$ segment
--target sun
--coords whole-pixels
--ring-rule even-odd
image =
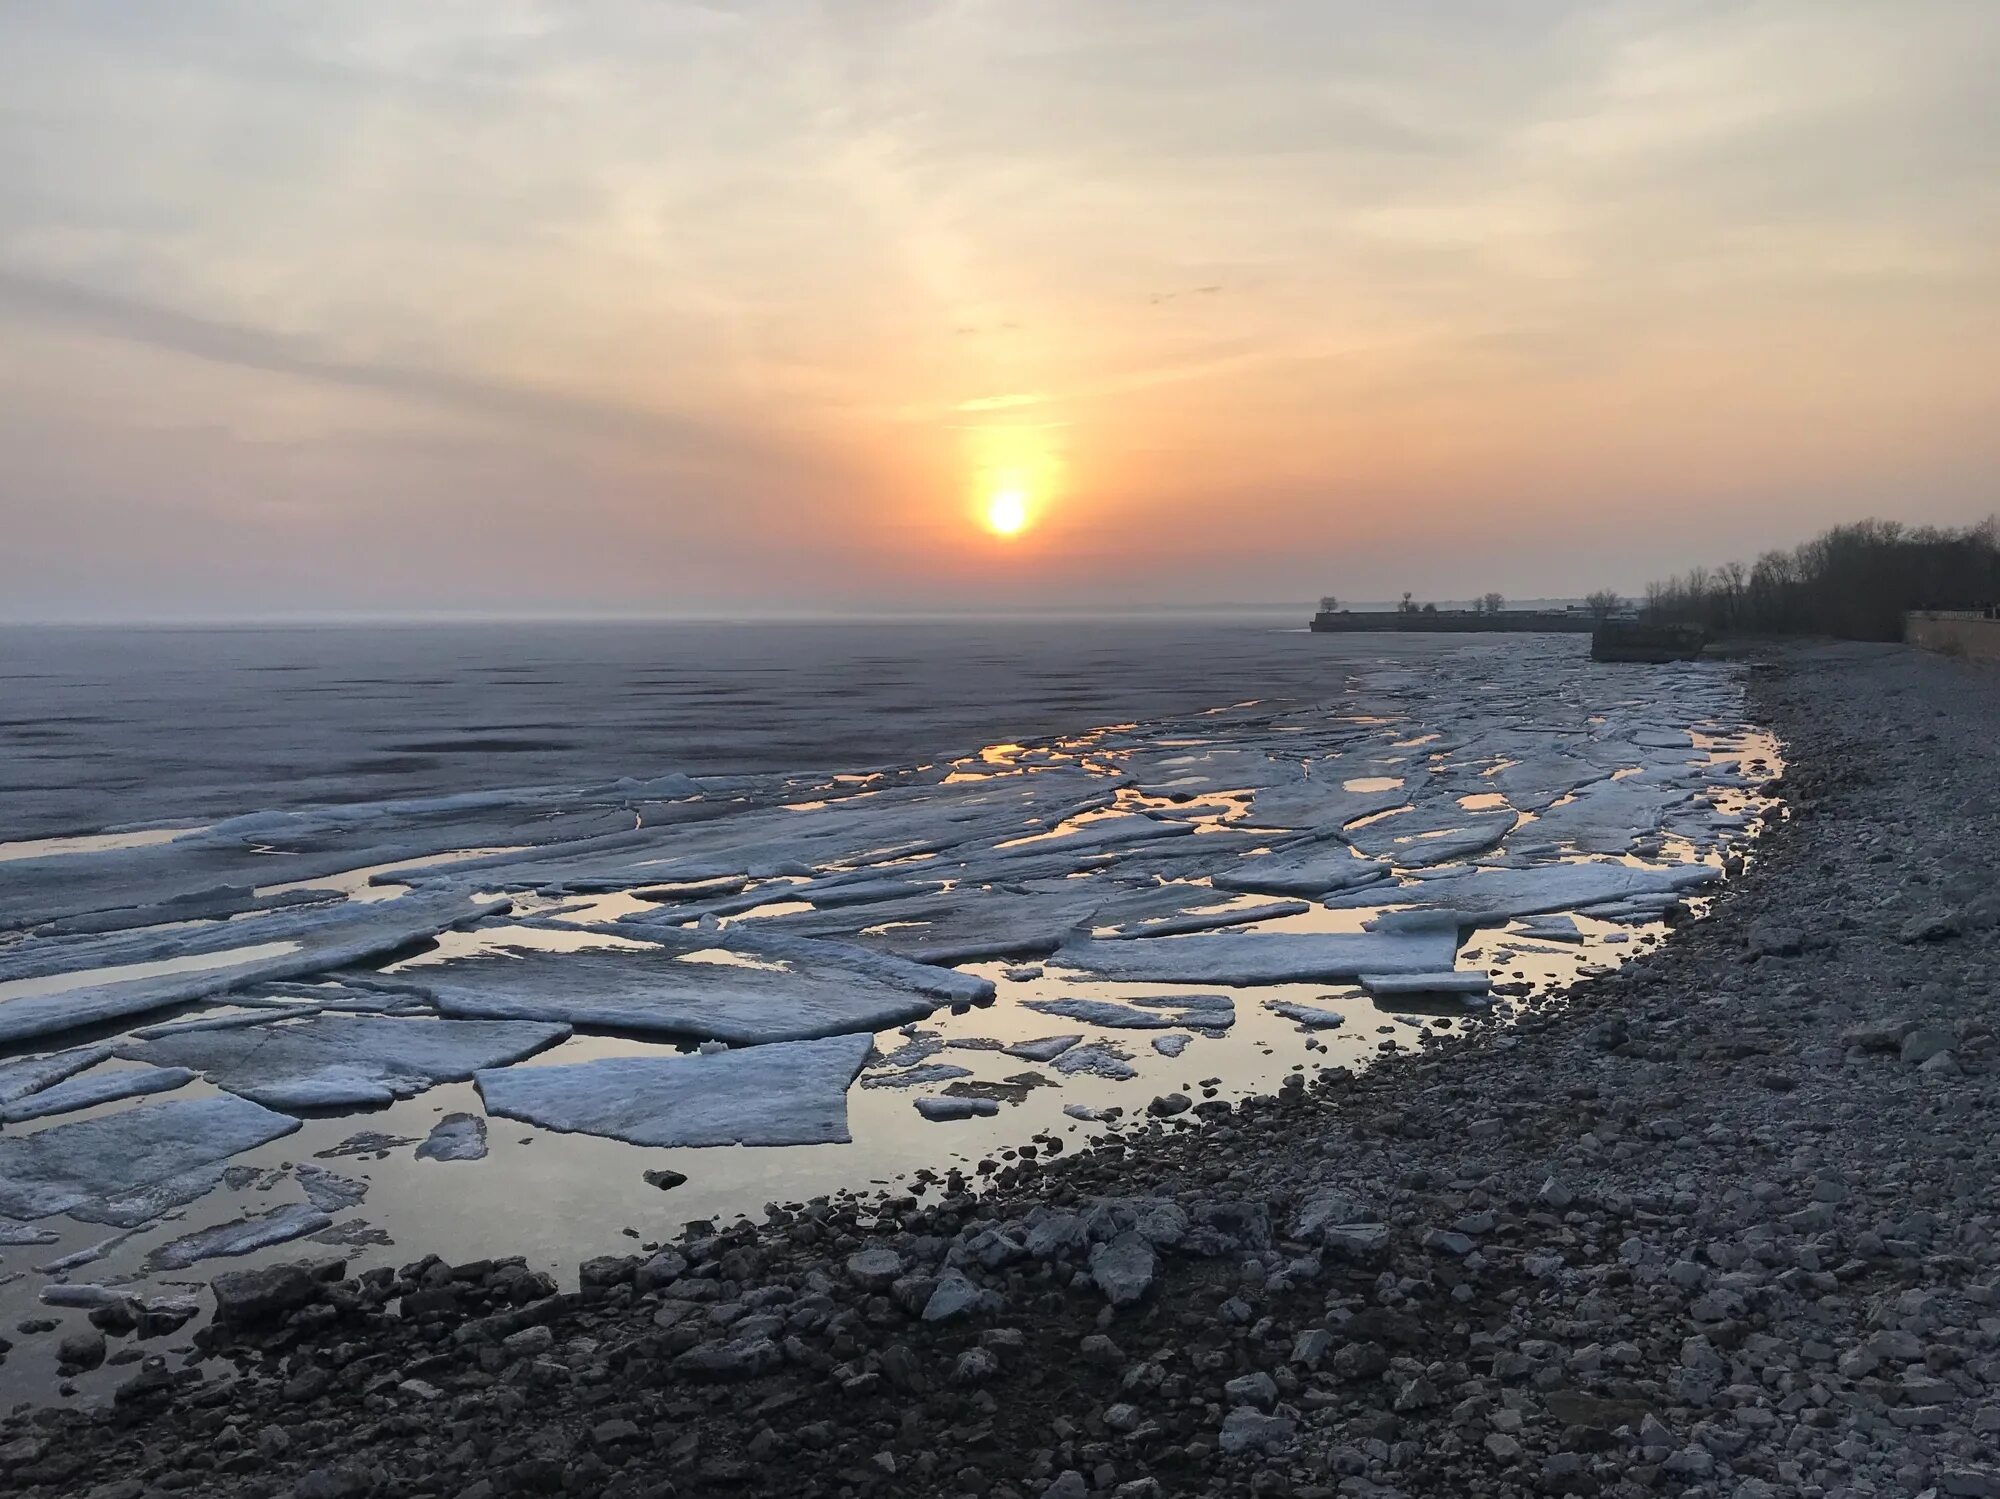
[[[1018,488],[1004,488],[994,492],[988,499],[984,513],[984,523],[991,532],[1002,537],[1011,537],[1019,534],[1027,525],[1028,515],[1026,496]]]

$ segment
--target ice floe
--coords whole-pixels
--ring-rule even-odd
[[[1358,980],[1365,991],[1375,997],[1423,995],[1483,995],[1491,988],[1489,973],[1473,970],[1452,970],[1433,973],[1389,974],[1362,974]]]
[[[872,1041],[865,1033],[769,1044],[713,1054],[678,1057],[617,1057],[573,1064],[522,1067],[479,1072],[475,1081],[490,1113],[524,1120],[550,1129],[608,1136],[641,1145],[687,1146],[843,1143],[849,1140],[845,1092],[867,1059]]]
[[[180,967],[171,972],[117,976],[117,968],[106,969],[101,980],[0,1001],[0,1044],[90,1025],[102,1024],[231,991],[254,982],[305,975],[392,954],[453,927],[470,924],[508,908],[505,901],[474,902],[460,890],[413,893],[396,899],[257,916],[223,924],[220,934],[163,933],[153,938],[160,962],[178,964],[194,956],[213,960],[209,965]],[[78,963],[81,970],[97,970],[87,959]]]
[[[1462,875],[1369,892],[1353,892],[1328,898],[1323,904],[1337,908],[1402,904],[1416,908],[1415,913],[1451,912],[1463,926],[1495,924],[1519,917],[1576,910],[1641,897],[1677,898],[1719,880],[1722,872],[1710,865],[1634,866],[1615,863],[1568,863],[1512,869],[1478,869]],[[1376,919],[1375,930],[1385,935],[1418,924],[1392,916]],[[1368,967],[1368,972],[1387,972],[1391,969]]]
[[[460,1112],[447,1115],[434,1126],[424,1141],[418,1144],[415,1158],[446,1162],[471,1161],[485,1158],[488,1150],[488,1133],[486,1120],[478,1115]]]
[[[192,1200],[178,1195],[206,1176],[210,1187],[219,1177],[222,1160],[298,1129],[299,1121],[239,1097],[224,1096],[156,1102],[89,1119],[51,1125],[29,1135],[0,1137],[0,1213],[26,1221],[65,1212],[85,1217],[88,1209],[114,1211],[149,1205],[148,1193],[161,1189],[154,1201]]]
[[[478,1070],[524,1059],[567,1038],[568,1025],[510,1021],[321,1015],[252,1031],[232,1030],[185,1033],[121,1047],[121,1055],[150,1062],[194,1068],[220,1087],[273,1108],[298,1109],[380,1104],[417,1094],[439,1082],[468,1080]]]
[[[193,1080],[196,1074],[185,1067],[140,1066],[102,1071],[78,1077],[26,1095],[0,1107],[0,1122],[17,1123],[92,1107],[117,1100],[176,1089]]]
[[[1216,1033],[1229,1028],[1235,1021],[1234,1001],[1227,995],[1146,996],[1129,1002],[1075,998],[1024,1001],[1025,1008],[1105,1028],[1158,1030],[1184,1028]]]
[[[574,952],[527,951],[479,956],[426,969],[441,1012],[449,1016],[550,1020],[642,1034],[719,1040],[742,1046],[884,1030],[926,1016],[945,1002],[938,995],[870,974],[857,962],[831,966],[745,961],[742,950],[717,944],[708,958],[697,946],[684,953],[668,948],[597,948]]]
[[[1414,932],[1350,933],[1253,933],[1162,938],[1148,941],[1085,940],[1069,942],[1052,957],[1054,965],[1124,982],[1246,985],[1355,979],[1362,973],[1423,972],[1449,968],[1457,946],[1455,934],[1434,928]]]
[[[159,1245],[147,1255],[146,1269],[155,1272],[179,1271],[208,1258],[240,1256],[305,1236],[330,1226],[333,1220],[327,1213],[308,1204],[288,1204],[257,1214],[209,1227]]]

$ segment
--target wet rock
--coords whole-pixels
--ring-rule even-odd
[[[93,1329],[86,1332],[71,1333],[60,1340],[57,1350],[58,1364],[77,1369],[95,1369],[104,1362],[107,1350],[105,1335],[100,1331]]]

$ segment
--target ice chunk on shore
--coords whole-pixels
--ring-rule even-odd
[[[1705,863],[1643,868],[1614,863],[1569,863],[1505,869],[1481,869],[1453,878],[1329,897],[1323,904],[1333,908],[1398,904],[1418,908],[1378,918],[1370,930],[1384,935],[1441,920],[1435,913],[1448,913],[1464,926],[1496,924],[1518,917],[1572,910],[1645,896],[1676,896],[1720,879],[1720,871]]]
[[[87,1108],[117,1100],[180,1088],[197,1075],[185,1067],[140,1066],[112,1070],[73,1079],[27,1095],[0,1108],[0,1121],[16,1123]]]
[[[520,1119],[559,1131],[589,1133],[653,1146],[780,1145],[849,1142],[845,1092],[868,1058],[872,1043],[865,1033],[756,1046],[708,1055],[677,1057],[616,1057],[574,1064],[515,1068],[478,1073],[476,1083],[490,1113]]]
[[[120,1048],[123,1056],[195,1068],[219,1086],[275,1109],[378,1104],[418,1094],[438,1082],[467,1080],[478,1070],[521,1060],[565,1039],[571,1032],[567,1025],[521,1022],[324,1015],[249,1032],[234,1030],[185,1033]]]
[[[65,1212],[85,1217],[85,1208],[143,1199],[150,1189],[164,1188],[167,1198],[207,1178],[210,1186],[220,1175],[220,1161],[298,1129],[300,1121],[235,1096],[220,1096],[147,1104],[96,1118],[52,1125],[29,1135],[0,1137],[0,1212],[26,1221]]]
[[[1359,977],[1360,984],[1371,996],[1380,997],[1420,995],[1483,995],[1490,990],[1490,974],[1475,970],[1452,970],[1442,972],[1387,975],[1383,974],[1364,974]]]
[[[162,1244],[148,1253],[146,1265],[151,1273],[177,1271],[209,1258],[241,1256],[330,1227],[333,1220],[327,1213],[307,1204],[287,1204],[265,1212],[206,1228]]]
[[[485,1119],[477,1115],[460,1112],[448,1115],[433,1127],[426,1139],[418,1145],[415,1154],[417,1158],[446,1162],[480,1160],[488,1154],[488,1131]]]
[[[433,973],[438,1006],[445,1015],[558,1020],[645,1034],[721,1040],[743,1046],[886,1030],[931,1014],[944,1001],[907,983],[872,977],[855,962],[806,967],[780,961],[746,962],[740,945],[724,949],[720,935],[709,939],[716,960],[670,948],[612,948],[483,956],[441,965]]]
[[[1272,1012],[1293,1021],[1307,1030],[1329,1029],[1341,1027],[1346,1023],[1344,1014],[1317,1006],[1294,1001],[1266,1001],[1266,1008]]]
[[[1346,980],[1367,973],[1425,972],[1449,968],[1457,947],[1456,934],[1440,926],[1412,933],[1251,933],[1163,938],[1145,941],[1085,940],[1068,943],[1051,960],[1056,965],[1123,982],[1239,985]]]

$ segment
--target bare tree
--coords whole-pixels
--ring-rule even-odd
[[[1619,594],[1611,590],[1601,589],[1588,594],[1585,600],[1586,606],[1595,619],[1601,622],[1624,608],[1625,602]]]
[[[1413,601],[1413,592],[1405,590],[1402,595],[1401,601],[1398,607],[1398,611],[1404,613],[1416,612],[1416,606]]]
[[[1489,615],[1498,615],[1503,611],[1505,604],[1504,596],[1497,592],[1488,592],[1481,597],[1480,604],[1481,611]]]
[[[1647,587],[1648,616],[1722,631],[1742,629],[1825,634],[1845,638],[1892,640],[1900,638],[1905,612],[1922,607],[1987,607],[2000,599],[2000,525],[1992,521],[1956,530],[1873,520],[1836,527],[1788,552],[1767,552],[1749,569],[1733,562],[1712,570],[1701,568]]]
[[[1336,596],[1330,594],[1321,597],[1319,605],[1320,613],[1333,613],[1339,611],[1339,602]]]

